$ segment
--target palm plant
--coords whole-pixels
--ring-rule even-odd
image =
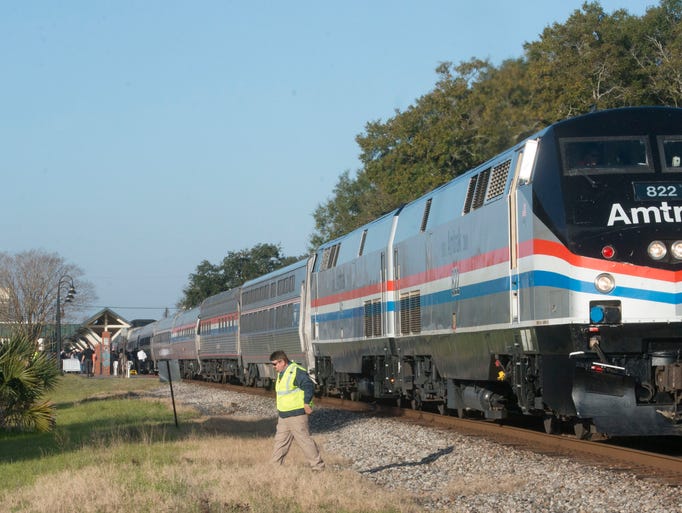
[[[38,431],[50,431],[55,426],[55,416],[54,405],[48,400],[44,398],[45,394],[56,386],[60,373],[53,358],[46,353],[37,351],[35,343],[26,337],[14,336],[0,346],[0,429],[5,430]]]

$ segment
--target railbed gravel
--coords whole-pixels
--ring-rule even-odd
[[[435,428],[406,425],[396,420],[319,407],[310,418],[311,431],[321,446],[322,452],[333,453],[342,457],[354,471],[388,489],[403,489],[413,494],[425,511],[447,511],[481,513],[532,512],[569,513],[614,513],[633,512],[682,513],[682,496],[679,488],[641,478],[629,472],[599,468],[570,460],[566,457],[545,455]],[[176,402],[191,406],[206,416],[231,415],[275,418],[274,400],[182,382],[173,385]],[[158,397],[170,396],[169,387],[164,386],[150,394]]]

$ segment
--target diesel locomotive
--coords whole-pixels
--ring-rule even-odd
[[[599,111],[555,123],[437,189],[317,249],[309,258],[207,299],[198,308],[135,330],[153,330],[150,338],[152,357],[179,359],[185,376],[268,387],[275,378],[267,356],[279,348],[310,369],[321,394],[385,400],[462,415],[474,411],[491,420],[521,414],[541,416],[549,433],[566,421],[584,438],[596,432],[612,436],[682,435],[682,108],[634,107]]]

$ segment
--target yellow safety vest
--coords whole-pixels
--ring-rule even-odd
[[[297,369],[306,370],[294,362],[291,362],[281,375],[278,374],[275,388],[277,400],[277,409],[282,412],[286,412],[304,408],[304,391],[300,388],[294,385],[294,380],[296,375]]]

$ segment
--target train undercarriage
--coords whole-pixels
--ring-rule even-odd
[[[475,413],[486,420],[497,420],[519,414],[543,417],[545,431],[553,433],[568,425],[579,438],[588,438],[597,433],[612,436],[682,435],[682,360],[676,343],[669,343],[670,348],[647,353],[627,354],[604,353],[598,345],[592,345],[593,351],[578,352],[563,356],[526,354],[515,346],[509,353],[491,355],[489,380],[460,380],[441,376],[432,357],[428,355],[402,357],[387,355],[362,357],[362,372],[358,374],[335,373],[330,357],[316,359],[316,376],[321,394],[357,400],[383,400],[415,409],[424,409],[462,416]]]

